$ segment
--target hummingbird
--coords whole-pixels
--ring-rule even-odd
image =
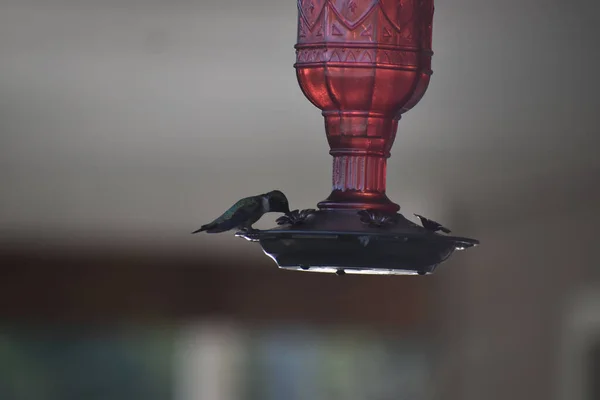
[[[441,231],[447,234],[451,233],[451,230],[434,221],[417,214],[413,214],[420,219],[421,223],[425,229],[429,230],[434,232]]]
[[[197,230],[193,232],[193,234],[205,231],[208,233],[219,233],[228,231],[235,228],[246,231],[253,231],[252,225],[258,221],[265,213],[272,212],[278,212],[286,214],[290,214],[289,204],[285,195],[280,190],[274,190],[264,194],[244,198],[238,201],[219,217],[210,223],[203,225]]]

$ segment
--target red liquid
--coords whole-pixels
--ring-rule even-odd
[[[306,97],[323,112],[327,136],[333,158],[333,191],[327,199],[319,204],[320,209],[377,209],[395,213],[400,208],[386,197],[386,162],[393,144],[401,115],[416,105],[427,89],[431,75],[433,0],[299,0],[298,40],[296,69],[299,85]]]

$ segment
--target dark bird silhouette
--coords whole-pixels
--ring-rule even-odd
[[[208,233],[219,233],[228,231],[234,229],[239,229],[249,231],[255,230],[251,226],[258,221],[265,213],[272,212],[278,212],[288,214],[290,213],[288,201],[285,195],[280,190],[275,190],[264,194],[243,198],[237,202],[226,211],[219,217],[210,223],[203,225],[197,230],[191,233],[197,233],[205,231]]]
[[[447,234],[451,233],[451,230],[434,221],[417,214],[413,214],[421,221],[422,226],[426,229],[434,232],[441,231]]]

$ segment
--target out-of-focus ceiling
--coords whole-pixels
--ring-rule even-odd
[[[0,0],[0,231],[3,238],[61,238],[159,243],[194,248],[200,242],[218,247],[231,244],[243,249],[245,242],[229,237],[195,237],[188,233],[217,215],[239,197],[278,188],[289,194],[293,208],[310,208],[329,194],[331,163],[320,114],[300,93],[293,70],[296,29],[295,0],[216,1],[184,0]],[[508,219],[598,201],[600,173],[597,100],[600,63],[596,38],[599,30],[593,2],[458,0],[436,2],[432,83],[422,102],[402,119],[388,169],[388,193],[410,216],[415,211],[445,221],[466,216],[465,235]],[[273,218],[258,225],[273,225]]]

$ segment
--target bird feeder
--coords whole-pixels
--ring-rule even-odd
[[[278,227],[272,229],[237,233],[239,237],[260,243],[265,253],[282,268],[303,271],[375,274],[430,274],[456,250],[463,250],[478,244],[478,240],[441,234],[428,227],[415,224],[399,213],[400,207],[386,196],[386,166],[401,117],[418,103],[425,93],[431,78],[433,0],[298,0],[298,19],[295,69],[300,88],[308,100],[323,112],[325,130],[333,160],[332,193],[314,209],[297,210],[277,220]]]

